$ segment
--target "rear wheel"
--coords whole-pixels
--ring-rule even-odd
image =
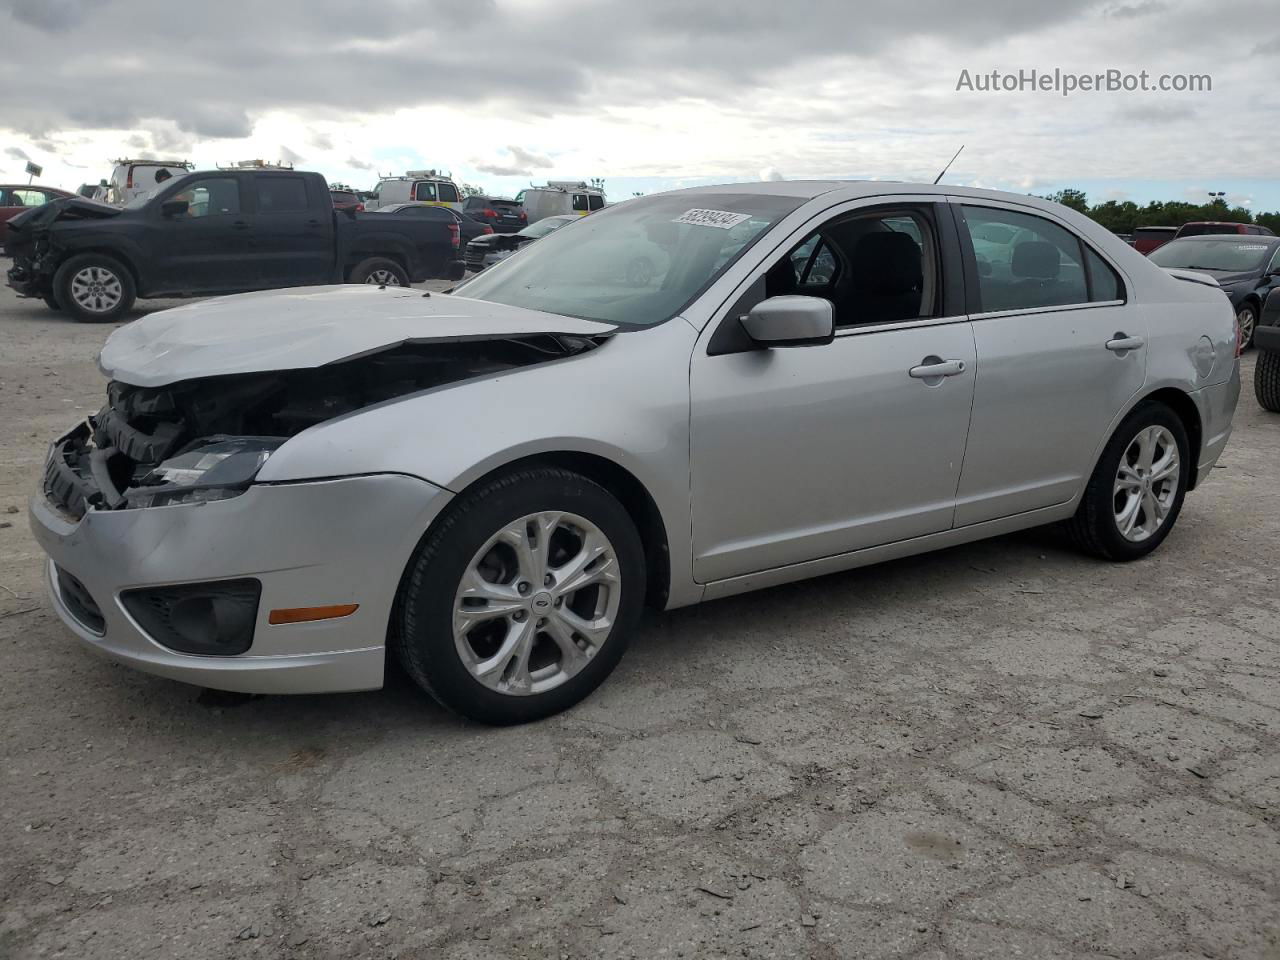
[[[122,264],[109,256],[98,254],[81,254],[70,258],[59,267],[54,277],[52,296],[57,304],[78,322],[111,322],[120,318],[133,306],[136,296],[136,288],[131,274]]]
[[[410,286],[410,280],[405,270],[396,262],[388,258],[374,257],[360,262],[350,271],[349,282],[385,286]]]
[[[1259,349],[1254,376],[1255,394],[1260,405],[1265,409],[1272,412],[1280,412],[1280,352]]]
[[[457,500],[412,560],[402,588],[397,652],[409,675],[443,705],[464,716],[484,723],[513,724],[546,717],[574,705],[601,684],[621,659],[640,612],[645,591],[645,567],[640,539],[625,509],[609,492],[583,476],[559,469],[537,467],[496,479]]]
[[[1186,431],[1179,418],[1168,406],[1154,401],[1137,408],[1122,422],[1104,449],[1074,517],[1067,524],[1068,532],[1080,547],[1100,557],[1118,561],[1135,560],[1152,552],[1168,535],[1179,515],[1190,473],[1191,457]]]

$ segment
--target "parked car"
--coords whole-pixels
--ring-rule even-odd
[[[1177,231],[1177,227],[1152,226],[1136,227],[1132,236],[1132,247],[1141,254],[1148,255],[1164,244],[1172,240]]]
[[[1230,222],[1219,222],[1206,221],[1202,222],[1189,222],[1178,228],[1173,239],[1196,236],[1215,235],[1275,236],[1275,234],[1267,227],[1259,225]]]
[[[461,212],[463,207],[461,193],[453,180],[433,170],[408,171],[405,176],[382,178],[376,186],[372,197],[366,201],[366,209],[373,210],[386,205],[410,202],[416,202],[445,207]]]
[[[479,196],[466,197],[463,206],[463,212],[473,218],[492,227],[495,233],[516,233],[528,225],[528,216],[519,203],[512,200]]]
[[[1236,313],[1242,348],[1246,348],[1251,344],[1262,306],[1270,291],[1280,286],[1280,239],[1273,236],[1245,236],[1237,234],[1193,236],[1172,241],[1151,255],[1152,261],[1161,266],[1200,271],[1214,277],[1227,294]]]
[[[1280,289],[1273,289],[1265,302],[1254,340],[1257,350],[1257,357],[1254,375],[1255,395],[1260,405],[1268,411],[1280,413]]]
[[[18,184],[8,185],[0,184],[0,251],[6,251],[9,222],[13,217],[40,206],[56,198],[74,195],[58,188]]]
[[[454,210],[417,202],[413,203],[395,204],[377,208],[374,212],[379,214],[394,213],[438,219],[447,222],[451,219],[459,227],[460,249],[464,250],[471,240],[494,232],[492,228]]]
[[[581,700],[615,668],[645,604],[666,609],[1056,522],[1088,552],[1113,561],[1135,561],[1159,547],[1176,522],[1186,493],[1208,478],[1229,437],[1240,384],[1233,313],[1211,277],[1161,269],[1084,216],[1038,198],[944,185],[787,181],[700,188],[637,198],[548,235],[499,268],[475,275],[450,295],[364,287],[248,294],[149,315],[112,333],[98,359],[108,383],[104,408],[54,441],[30,515],[57,614],[92,649],[144,671],[215,688],[268,694],[378,688],[390,654],[441,703],[474,720],[504,724],[544,717]],[[992,223],[1020,231],[1009,274],[978,275],[970,237]],[[630,286],[617,265],[656,244],[665,250],[654,284]]]
[[[544,218],[513,234],[496,234],[475,239],[464,246],[464,261],[468,270],[480,271],[508,257],[526,244],[545,236],[566,225],[580,219],[576,214]]]
[[[130,203],[136,199],[150,195],[170,180],[193,171],[195,167],[190,162],[181,160],[124,159],[116,160],[107,185],[106,201],[113,204],[122,205]]]
[[[9,244],[15,261],[8,273],[9,285],[22,296],[39,297],[81,321],[111,321],[123,316],[137,297],[193,296],[340,282],[404,285],[430,278],[463,276],[463,265],[458,258],[459,230],[454,222],[388,214],[375,216],[334,210],[323,177],[316,173],[247,169],[197,172],[173,180],[151,197],[139,197],[123,209],[74,197],[55,201],[14,224]]]
[[[355,212],[361,212],[365,210],[364,203],[355,191],[329,189],[334,210],[343,211],[349,210]]]

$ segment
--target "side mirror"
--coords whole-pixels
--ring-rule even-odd
[[[178,199],[171,199],[163,202],[161,206],[161,213],[164,218],[172,218],[184,216],[188,213],[189,207],[189,201]]]
[[[740,323],[753,342],[763,348],[830,344],[834,338],[834,311],[830,302],[822,298],[794,295],[771,297],[755,305],[748,314],[740,317]]]

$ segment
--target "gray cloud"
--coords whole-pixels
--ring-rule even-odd
[[[1055,4],[997,0],[958,5],[948,0],[870,0],[855,7],[842,0],[812,0],[803,12],[762,0],[718,6],[663,0],[640,5],[614,0],[608,6],[576,0],[536,9],[525,5],[499,9],[494,0],[367,0],[353,18],[347,0],[229,0],[175,12],[170,0],[2,0],[13,18],[0,64],[0,88],[24,94],[0,101],[0,126],[36,134],[69,127],[135,128],[148,118],[164,118],[198,138],[247,137],[254,117],[272,109],[298,112],[365,111],[423,105],[519,101],[527,113],[593,109],[603,91],[615,103],[650,103],[654,97],[717,96],[824,57],[877,56],[901,40],[926,35],[971,45],[1042,30],[1082,12],[1095,0],[1058,0]],[[519,40],[520,57],[495,57],[479,65],[472,50],[492,43],[494,30]],[[536,169],[535,157],[513,158],[504,167]],[[93,50],[91,58],[76,54],[78,41]]]
[[[506,149],[510,157],[475,163],[475,166],[478,171],[497,176],[530,176],[535,169],[548,168],[552,166],[550,158],[522,148],[516,145],[508,145]]]
[[[511,155],[514,162],[522,166],[533,168],[547,168],[552,166],[552,161],[548,157],[524,149],[516,145],[509,145],[507,148]]]
[[[1142,1],[1131,5],[1122,5],[1110,8],[1105,11],[1107,16],[1119,19],[1135,19],[1163,12],[1169,9],[1169,4],[1163,0],[1140,0]]]
[[[308,143],[317,149],[325,151],[332,150],[334,145],[332,137],[323,132],[313,131],[308,138]]]
[[[306,158],[302,155],[283,145],[279,146],[279,160],[291,165],[298,165]],[[267,158],[270,160],[276,159],[274,158]]]
[[[355,169],[366,171],[371,171],[375,169],[375,165],[371,163],[355,157],[349,157],[346,162],[346,166]]]
[[[18,147],[9,147],[5,149],[5,154],[11,158],[25,162],[30,161],[31,158],[25,151]]]

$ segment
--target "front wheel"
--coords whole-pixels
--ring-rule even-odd
[[[360,262],[350,271],[349,282],[382,286],[405,287],[410,286],[410,278],[403,268],[393,260],[381,257],[373,257]]]
[[[133,306],[136,296],[136,288],[131,274],[120,262],[108,256],[99,254],[82,254],[70,258],[60,266],[54,276],[52,295],[56,303],[78,322],[111,322],[120,318]]]
[[[1251,346],[1258,319],[1258,307],[1249,301],[1239,307],[1237,311],[1237,327],[1239,342],[1241,351]]]
[[[402,585],[396,651],[410,676],[444,706],[470,719],[493,724],[513,724],[544,718],[574,705],[600,685],[621,659],[638,618],[645,593],[645,564],[639,536],[627,512],[609,492],[585,477],[560,469],[536,467],[497,478],[458,499],[416,552]]]
[[[1173,410],[1160,402],[1150,402],[1138,408],[1124,420],[1108,442],[1087,485],[1075,516],[1067,522],[1067,531],[1082,549],[1109,560],[1131,561],[1153,552],[1169,533],[1179,515],[1190,474],[1191,456],[1185,427]]]
[[[60,312],[62,308],[56,297],[52,294],[43,296],[42,300],[51,311]]]

